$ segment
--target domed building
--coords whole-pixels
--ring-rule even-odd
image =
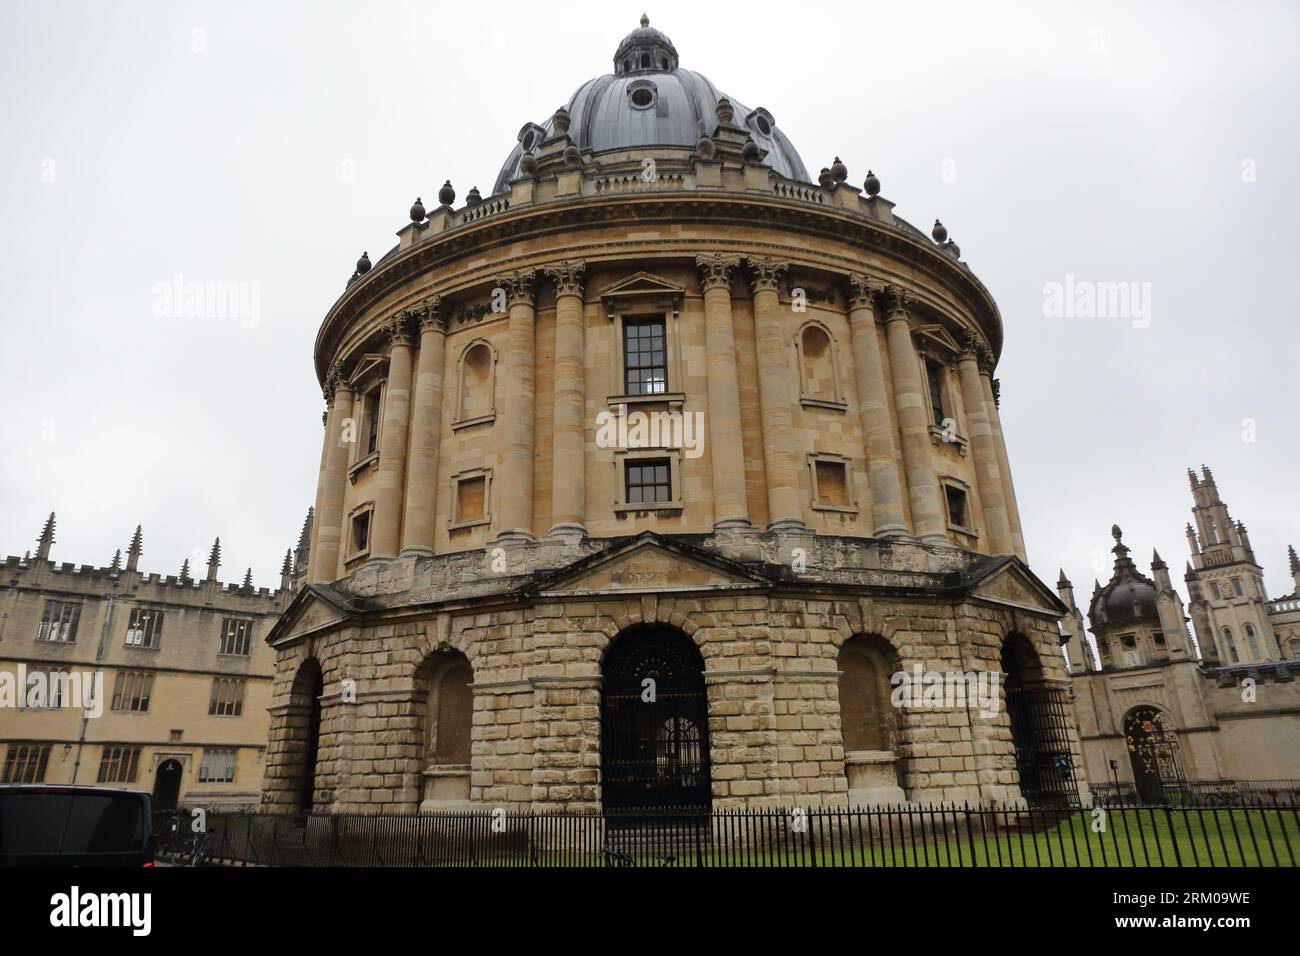
[[[838,157],[813,180],[773,110],[747,107],[680,63],[675,45],[645,20],[616,47],[612,72],[584,83],[553,116],[522,125],[489,196],[444,185],[429,209],[418,199],[395,247],[374,262],[365,254],[317,334],[314,360],[327,405],[307,581],[268,639],[278,655],[263,803],[276,810],[592,810],[641,805],[711,807],[1078,799],[1078,745],[1065,696],[1056,596],[1028,570],[993,375],[1004,332],[996,305],[937,220],[931,238],[896,215],[871,171],[859,189]],[[1005,705],[893,704],[900,681],[934,675],[992,679],[1005,687]]]

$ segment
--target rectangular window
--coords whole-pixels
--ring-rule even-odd
[[[164,615],[164,611],[147,608],[132,608],[126,636],[126,646],[150,649],[157,649],[160,645]]]
[[[136,746],[107,746],[103,748],[97,783],[136,783],[141,748]]]
[[[845,463],[819,460],[814,463],[816,474],[818,504],[823,506],[838,507],[847,507],[848,503]]]
[[[51,746],[47,744],[10,744],[5,757],[2,782],[6,784],[31,784],[44,782]]]
[[[486,476],[479,476],[465,479],[458,482],[457,490],[455,520],[459,524],[477,521],[485,517],[486,493]]]
[[[29,668],[27,672],[27,682],[25,687],[18,688],[18,707],[33,709],[60,708],[68,696],[70,675],[67,671],[52,670],[45,668]]]
[[[245,681],[237,679],[216,678],[213,682],[210,700],[209,715],[218,716],[238,717],[242,715]]]
[[[230,783],[234,780],[236,764],[236,750],[204,750],[199,773],[199,783]]]
[[[82,604],[51,600],[45,602],[37,638],[39,640],[64,643],[74,643]]]
[[[967,501],[965,491],[945,484],[945,492],[949,524],[961,528],[967,528]]]
[[[353,517],[351,524],[351,553],[356,554],[367,550],[369,543],[369,529],[371,512],[367,511]]]
[[[218,651],[219,655],[242,656],[246,657],[250,655],[251,641],[254,625],[254,621],[241,619],[223,619]]]
[[[625,395],[648,395],[665,394],[667,390],[667,369],[665,335],[665,322],[663,318],[626,319],[624,330]]]
[[[1211,592],[1214,600],[1220,600],[1222,595],[1219,587],[1217,583],[1211,581]]]
[[[626,490],[626,502],[630,505],[645,503],[672,503],[672,493],[670,464],[668,459],[644,459],[625,462]]]
[[[374,454],[377,450],[380,417],[381,392],[380,388],[375,388],[366,395],[364,403],[366,417],[365,455]]]
[[[941,427],[947,417],[943,402],[942,389],[942,368],[937,364],[927,360],[925,364],[929,400],[934,424]]]
[[[1244,595],[1242,584],[1240,578],[1232,578],[1231,583],[1236,596],[1240,597]]]
[[[121,712],[148,713],[153,679],[153,673],[139,671],[119,671],[116,676],[111,710]]]

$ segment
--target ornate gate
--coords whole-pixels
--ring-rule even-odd
[[[629,631],[617,638],[604,663],[601,721],[602,799],[606,811],[633,808],[664,808],[706,810],[710,807],[710,778],[707,709],[702,657],[691,640],[673,629],[648,627]]]
[[[1024,687],[1015,672],[1007,674],[1005,692],[1006,704],[1016,758],[1022,796],[1030,804],[1071,804],[1078,801],[1079,795],[1069,744],[1066,709],[1069,705],[1062,690],[1050,687]]]
[[[1129,753],[1138,797],[1145,803],[1165,803],[1169,792],[1187,789],[1181,764],[1176,733],[1163,712],[1153,706],[1135,707],[1124,719],[1125,742]]]

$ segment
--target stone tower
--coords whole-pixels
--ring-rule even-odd
[[[1186,532],[1192,559],[1188,580],[1192,617],[1203,654],[1227,664],[1275,662],[1281,657],[1268,615],[1268,600],[1261,569],[1257,563],[1244,525],[1231,517],[1227,506],[1220,496],[1210,469],[1203,465],[1200,477],[1190,468],[1188,474],[1194,502],[1192,509],[1195,525],[1188,524]]]

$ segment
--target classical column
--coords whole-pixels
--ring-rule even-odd
[[[333,384],[329,384],[327,375],[326,410],[322,413],[323,436],[315,506],[308,545],[308,581],[313,580],[310,576],[317,548],[317,542],[320,524],[319,517],[320,496],[326,480],[330,446],[330,424],[329,419],[332,401]]]
[[[701,273],[704,299],[708,402],[708,429],[713,488],[715,530],[741,530],[751,528],[748,510],[745,467],[742,437],[736,354],[731,306],[731,274],[739,265],[739,259],[716,254],[711,257],[698,257],[696,261]]]
[[[998,408],[995,386],[991,376],[994,362],[992,352],[986,348],[981,351],[983,360],[980,364],[980,380],[993,443],[999,465],[1003,495],[1007,516],[1011,549],[1022,560],[1027,560],[1020,520]]]
[[[326,430],[327,458],[325,471],[318,488],[315,517],[316,527],[316,543],[309,560],[309,581],[327,583],[336,580],[342,532],[344,494],[348,464],[348,445],[344,438],[344,423],[351,414],[354,396],[351,386],[343,380],[340,366],[336,364],[327,376],[325,389],[329,407]]]
[[[929,419],[926,407],[926,390],[921,379],[920,361],[913,342],[908,315],[906,294],[900,289],[890,286],[888,315],[886,330],[895,403],[900,425],[903,459],[914,532],[920,540],[933,543],[947,542],[943,507],[931,457]]]
[[[788,264],[765,259],[748,259],[751,275],[758,358],[760,402],[769,509],[769,530],[790,530],[803,528],[796,446],[793,424],[791,391],[792,371],[787,354],[786,341],[777,289],[780,278],[788,268]]]
[[[493,508],[499,515],[497,540],[506,543],[532,540],[534,428],[535,330],[535,270],[516,271],[495,279],[497,287],[505,291],[509,315],[506,347],[504,353],[505,398],[504,407],[504,445],[500,460],[500,475],[493,482]]]
[[[438,473],[444,378],[446,321],[441,312],[441,296],[434,296],[412,311],[419,322],[420,336],[412,411],[411,444],[408,465],[402,539],[402,554],[432,554],[434,549],[435,528],[435,507],[439,478]]]
[[[904,537],[909,533],[903,515],[899,455],[895,443],[892,417],[889,410],[888,394],[877,330],[876,297],[883,289],[883,284],[862,275],[849,276],[850,286],[849,321],[860,418],[865,438],[869,484],[871,491],[874,535],[878,537]]]
[[[370,557],[375,558],[392,558],[398,554],[411,396],[412,358],[410,320],[409,313],[403,310],[386,321],[385,331],[391,342],[379,447],[379,454],[370,542]]]
[[[963,337],[963,348],[958,363],[958,369],[978,489],[987,537],[984,545],[990,554],[1008,554],[1013,552],[1004,493],[1001,465],[994,441],[980,379],[978,354],[981,344],[974,333],[967,330]]]
[[[586,267],[583,261],[569,261],[545,270],[555,287],[556,311],[553,434],[552,526],[548,535],[564,540],[579,541],[586,537],[585,516],[585,427],[586,407],[585,384],[585,320],[583,312],[583,279]]]

